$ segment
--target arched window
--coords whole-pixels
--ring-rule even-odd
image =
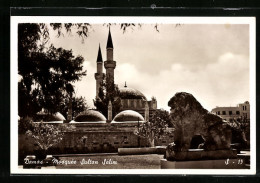
[[[134,100],[132,98],[131,103],[131,107],[134,107]]]

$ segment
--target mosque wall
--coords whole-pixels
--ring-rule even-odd
[[[139,109],[139,110],[143,109],[143,110],[145,109],[145,105],[146,101],[141,99],[121,99],[122,110],[131,109],[136,110],[134,109]],[[157,109],[157,102],[155,101],[148,101],[149,110],[150,109]]]
[[[75,131],[66,133],[63,139],[58,145],[54,146],[48,150],[48,154],[59,154],[82,153],[106,153],[117,152],[117,148],[128,147],[139,147],[138,136],[134,135],[134,130],[137,129],[136,124],[116,124],[106,123],[104,124],[75,124],[76,128]],[[31,138],[23,134],[19,134],[19,155],[23,157],[27,155],[34,154],[34,152],[37,148],[37,144],[35,144]],[[166,136],[154,141],[156,146],[163,145],[167,145],[173,141],[173,136]],[[140,147],[148,147],[149,145],[146,139],[140,137]]]

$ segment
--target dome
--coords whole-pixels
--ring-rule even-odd
[[[138,122],[138,118],[139,120],[139,122],[144,122],[144,120],[143,116],[139,113],[135,111],[131,110],[126,110],[124,111],[123,111],[117,114],[114,118],[112,122],[112,123],[123,122]]]
[[[120,91],[120,98],[123,99],[142,99],[146,100],[146,98],[144,94],[143,94],[139,91],[138,90],[126,87],[125,88],[121,88],[119,89]]]
[[[45,112],[41,111],[39,112],[38,112],[34,118],[34,121],[37,122],[43,121],[44,122],[62,122],[66,119],[65,118],[62,114],[58,112],[54,114],[49,114]]]
[[[98,122],[101,123],[105,123],[106,121],[106,120],[105,116],[101,113],[97,111],[93,110],[87,110],[81,113],[76,117],[74,121],[77,122],[83,122],[92,123],[90,122],[94,123]]]

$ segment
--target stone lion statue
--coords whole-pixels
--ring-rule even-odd
[[[205,142],[202,149],[210,151],[215,150],[221,150],[230,149],[231,137],[232,139],[231,127],[218,116],[208,112],[207,110],[202,107],[200,103],[196,100],[192,94],[187,93],[183,92],[179,92],[172,97],[168,103],[168,106],[171,107],[171,115],[172,121],[175,127],[174,138],[174,143],[170,144],[167,148],[171,148],[172,151],[186,151],[190,148],[190,144],[193,136],[197,135],[201,135]]]

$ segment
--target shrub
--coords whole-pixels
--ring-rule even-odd
[[[69,126],[62,124],[55,125],[43,123],[44,122],[39,122],[41,123],[33,123],[32,128],[32,129],[27,131],[26,134],[31,137],[32,137],[34,141],[40,148],[41,149],[46,151],[51,147],[61,142],[64,136],[64,132],[73,129],[73,126]]]

